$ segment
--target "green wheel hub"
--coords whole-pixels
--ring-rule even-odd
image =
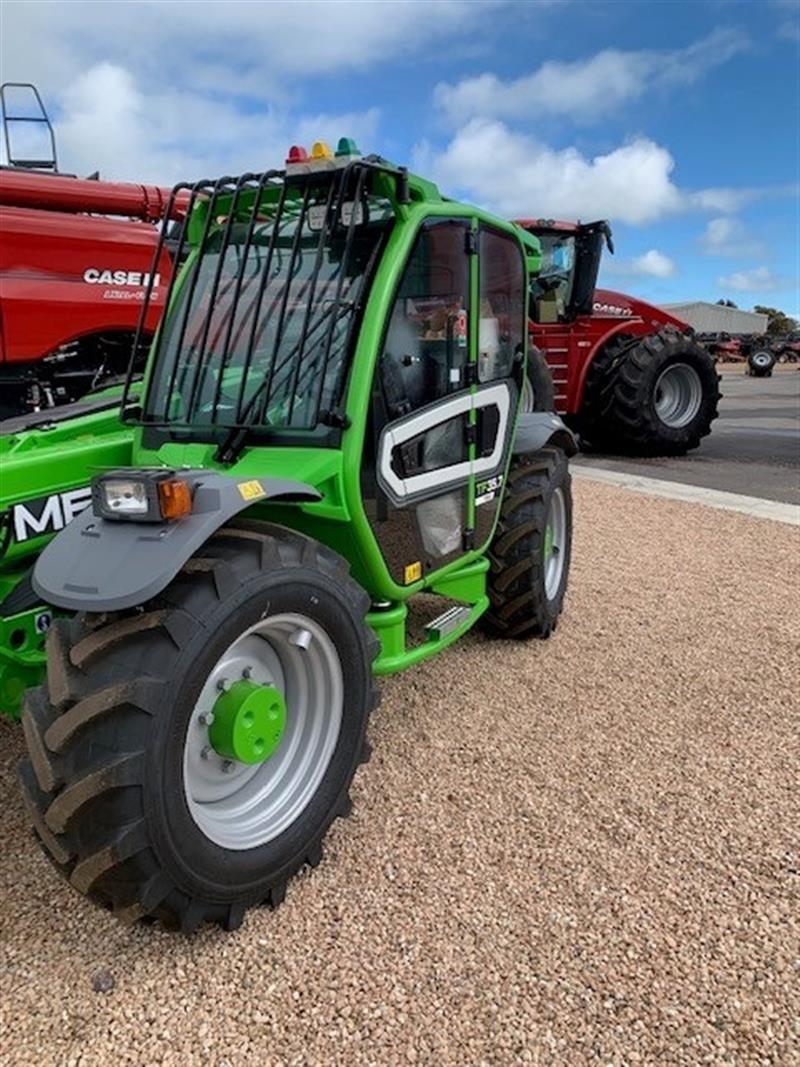
[[[209,728],[209,740],[215,751],[224,758],[251,765],[265,762],[276,750],[283,735],[286,723],[286,705],[282,693],[272,685],[260,685],[248,680],[241,680],[234,683],[216,699],[213,709],[213,719]]]

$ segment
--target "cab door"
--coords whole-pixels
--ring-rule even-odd
[[[484,532],[492,525],[515,418],[523,356],[524,266],[521,249],[512,238],[475,227],[469,220],[431,220],[420,230],[393,304],[373,382],[371,419],[362,472],[362,492],[367,514],[393,579],[405,585],[435,571],[485,540]],[[481,249],[486,249],[487,274],[479,267]],[[510,261],[508,249],[495,247],[498,238],[511,246]]]
[[[362,495],[367,515],[393,580],[407,585],[442,567],[465,551],[474,477],[471,466],[472,385],[476,355],[471,305],[472,233],[469,219],[433,219],[423,223],[411,252],[390,313],[374,375],[369,425],[362,467]]]

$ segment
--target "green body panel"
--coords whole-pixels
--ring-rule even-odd
[[[89,485],[92,475],[110,467],[131,465],[133,436],[131,428],[121,425],[117,409],[80,416],[42,429],[34,429],[0,437],[0,511],[4,512],[18,504]],[[53,530],[41,536],[33,536],[20,544],[12,538],[0,562],[0,573],[23,558],[37,555],[57,530]]]
[[[19,716],[22,697],[26,689],[42,682],[46,663],[44,649],[45,634],[51,620],[51,612],[42,604],[33,609],[0,619],[0,712],[14,718]],[[6,574],[0,574],[0,598],[7,596],[24,576],[26,571],[12,571]]]
[[[131,464],[133,431],[120,423],[117,410],[109,409],[76,417],[49,425],[43,421],[43,427],[0,436],[0,512],[3,516],[2,545],[6,547],[0,556],[0,604],[4,601],[28,575],[34,558],[65,523],[75,502],[70,499],[69,492],[89,486],[92,475],[110,467]],[[43,604],[0,618],[0,712],[15,717],[19,714],[22,694],[26,688],[41,683],[45,665],[44,640],[51,613]],[[41,501],[49,497],[38,517],[39,524],[48,526],[41,534],[36,534],[36,523],[21,521],[19,506],[34,501]],[[21,542],[15,535],[19,524],[28,538]]]

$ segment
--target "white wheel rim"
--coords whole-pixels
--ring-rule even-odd
[[[544,575],[545,593],[549,601],[554,600],[558,593],[564,571],[568,533],[567,528],[567,517],[565,496],[562,488],[556,488],[551,498],[547,515],[544,548]]]
[[[343,673],[337,650],[323,626],[302,614],[288,613],[263,619],[240,635],[222,655],[207,678],[189,720],[184,744],[183,767],[184,793],[191,816],[204,835],[219,846],[232,850],[254,849],[276,838],[299,818],[315,794],[329,766],[339,737],[343,711]],[[210,747],[207,724],[200,719],[212,709],[224,682],[231,683],[245,676],[260,685],[272,685],[283,694],[286,705],[286,727],[276,750],[266,761],[253,765],[225,759]]]
[[[699,412],[702,402],[702,384],[698,373],[694,367],[684,363],[674,363],[667,367],[657,379],[654,392],[654,405],[656,414],[662,423],[672,429],[679,429],[690,423]]]

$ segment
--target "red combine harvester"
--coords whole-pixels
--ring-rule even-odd
[[[0,334],[0,418],[69,402],[125,373],[159,235],[158,224],[163,215],[170,191],[151,186],[84,179],[58,173],[51,130],[52,154],[47,158],[15,158],[10,146],[9,122],[49,123],[39,100],[42,118],[15,118],[5,108],[7,86],[1,87],[8,166],[0,167]],[[153,280],[154,294],[141,343],[142,354],[156,326],[172,268],[168,242]],[[177,221],[184,215],[187,199],[176,198],[172,217]]]
[[[540,239],[542,250],[542,269],[532,286],[530,302],[530,336],[545,354],[554,380],[556,409],[579,431],[583,443],[598,449],[645,455],[678,455],[698,446],[717,414],[720,381],[709,353],[694,340],[690,327],[665,311],[636,298],[613,291],[595,288],[603,244],[613,253],[610,227],[604,220],[587,224],[527,219],[517,223]]]

